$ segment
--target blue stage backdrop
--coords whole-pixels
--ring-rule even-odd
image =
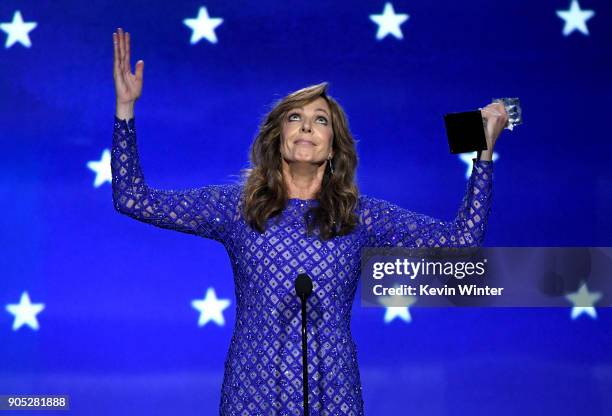
[[[115,100],[112,72],[112,33],[120,26],[132,35],[132,63],[144,59],[144,92],[136,106],[136,126],[142,166],[149,186],[162,189],[182,189],[233,182],[240,169],[248,166],[248,150],[260,121],[275,100],[299,88],[328,80],[331,94],[345,107],[359,149],[358,184],[361,192],[440,219],[453,219],[464,194],[469,165],[463,157],[449,154],[442,114],[477,109],[500,97],[521,97],[525,124],[501,134],[494,153],[494,197],[485,246],[612,246],[612,149],[609,122],[612,105],[612,5],[604,0],[504,1],[205,1],[3,1],[0,5],[0,113],[2,221],[0,267],[0,394],[69,394],[74,415],[217,415],[224,362],[236,316],[232,271],[225,249],[217,242],[145,225],[117,212],[112,204],[110,157]],[[577,311],[571,307],[551,309],[364,309],[356,298],[351,328],[358,348],[366,415],[612,415],[612,313],[601,306]]]

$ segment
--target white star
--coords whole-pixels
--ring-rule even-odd
[[[381,40],[389,34],[391,34],[399,39],[403,39],[403,35],[399,25],[409,19],[409,14],[396,14],[391,3],[387,2],[384,7],[384,10],[382,14],[372,14],[368,17],[379,26],[376,36],[377,40]]]
[[[94,187],[98,187],[107,182],[112,183],[111,156],[109,149],[105,149],[102,154],[100,161],[91,161],[87,162],[87,167],[96,173],[96,177],[94,183]]]
[[[223,326],[225,323],[222,311],[230,305],[230,301],[226,299],[221,300],[217,298],[214,288],[211,287],[207,290],[206,295],[204,300],[192,300],[192,306],[199,311],[200,315],[198,323],[199,326],[204,326],[208,321],[212,320],[220,326]]]
[[[33,304],[31,302],[27,291],[22,293],[19,304],[9,304],[5,307],[7,311],[15,316],[12,329],[15,331],[23,325],[26,324],[36,331],[39,327],[36,315],[44,309],[45,305],[41,303]]]
[[[21,14],[18,9],[13,15],[13,19],[11,23],[0,23],[0,29],[8,34],[8,36],[5,44],[5,48],[9,48],[18,41],[24,46],[29,48],[31,44],[28,33],[37,26],[37,22],[24,22]]]
[[[193,30],[190,42],[192,44],[197,43],[200,39],[205,38],[212,43],[217,43],[217,38],[214,29],[223,22],[223,18],[211,18],[208,14],[206,7],[202,6],[199,10],[197,18],[190,18],[182,20],[184,24]]]
[[[575,319],[582,314],[586,313],[594,319],[596,318],[596,311],[593,306],[602,296],[601,292],[589,292],[586,286],[586,283],[583,283],[578,291],[565,296],[573,305],[570,318]]]
[[[392,321],[397,317],[398,317],[406,322],[411,322],[411,317],[409,307],[417,301],[416,297],[408,295],[405,295],[400,297],[394,296],[384,296],[379,298],[379,303],[384,306],[386,310],[385,313],[384,322],[388,323]],[[398,304],[398,302],[401,304],[407,301],[408,305],[406,306],[393,306]],[[393,286],[397,288],[399,286],[395,285]]]
[[[473,167],[473,163],[472,159],[476,158],[477,156],[477,152],[473,152],[469,153],[463,153],[459,154],[459,158],[465,163],[466,163],[467,167],[465,177],[466,175],[466,179],[469,179],[471,175]],[[494,151],[492,157],[492,161],[495,162],[499,157],[498,153]]]
[[[567,36],[575,30],[579,31],[585,35],[589,35],[589,33],[586,21],[593,17],[596,13],[592,10],[582,10],[577,0],[572,0],[570,8],[564,11],[558,10],[556,12],[557,16],[564,20],[565,24],[563,30],[563,35]]]
[[[411,317],[410,312],[408,307],[386,307],[384,319],[384,323],[388,323],[392,321],[397,317],[398,317],[406,322],[411,322]]]

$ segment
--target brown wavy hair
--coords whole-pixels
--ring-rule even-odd
[[[347,117],[338,102],[327,93],[329,83],[323,82],[293,92],[272,104],[272,109],[263,119],[250,149],[250,167],[242,170],[243,193],[242,200],[243,214],[247,223],[261,233],[265,232],[265,225],[267,220],[280,214],[288,203],[288,196],[283,178],[280,147],[281,139],[282,123],[288,111],[307,104],[321,97],[326,100],[331,110],[333,159],[334,172],[332,175],[327,163],[320,190],[316,194],[317,206],[310,207],[305,214],[308,236],[318,227],[323,240],[350,233],[356,225],[358,220],[355,211],[359,196],[355,175],[358,160],[356,152],[356,142],[349,130]]]

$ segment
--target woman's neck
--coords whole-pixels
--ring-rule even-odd
[[[289,198],[304,199],[315,199],[317,194],[320,190],[325,170],[325,163],[318,165],[310,163],[303,163],[293,162],[289,163],[283,160],[282,165],[282,169],[283,181]]]

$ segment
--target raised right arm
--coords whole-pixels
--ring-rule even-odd
[[[179,190],[164,190],[152,188],[147,185],[140,164],[136,140],[135,119],[120,119],[115,114],[111,159],[113,203],[116,210],[137,220],[160,227],[225,242],[237,217],[237,212],[240,190],[239,184],[209,185],[198,188]]]
[[[130,34],[118,28],[117,32],[113,33],[113,73],[117,102],[117,108],[115,116],[111,159],[113,202],[117,211],[140,221],[160,227],[197,235],[225,242],[232,224],[237,218],[237,208],[240,190],[239,185],[210,185],[195,189],[175,190],[164,190],[152,188],[147,185],[140,165],[136,139],[134,112],[135,103],[142,94],[144,61],[140,60],[136,63],[136,71],[132,74],[130,60]]]

